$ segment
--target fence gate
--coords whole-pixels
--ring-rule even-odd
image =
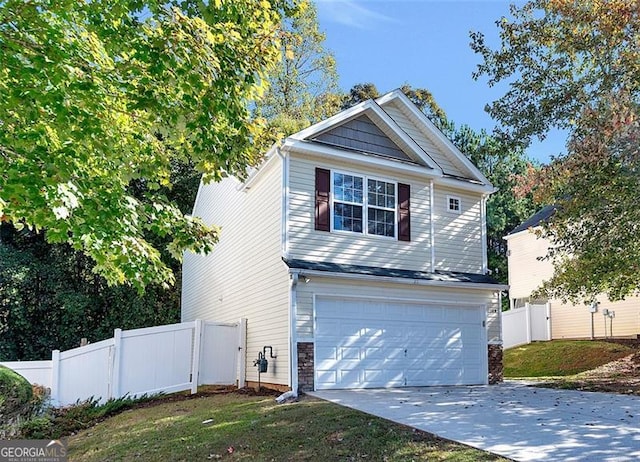
[[[549,304],[531,304],[529,307],[530,310],[529,315],[531,330],[531,341],[546,341],[551,340]]]
[[[533,305],[528,303],[524,307],[512,309],[502,313],[502,330],[503,348],[508,348],[529,343],[533,341],[551,341],[550,303]]]

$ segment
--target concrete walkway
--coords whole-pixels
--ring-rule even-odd
[[[492,386],[405,388],[392,389],[313,391],[310,395],[365,412],[519,461],[640,461],[640,397],[621,395],[528,387],[520,383],[506,383]]]

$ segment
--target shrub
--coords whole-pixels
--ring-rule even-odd
[[[31,439],[56,439],[73,434],[79,431],[90,427],[102,420],[131,408],[138,404],[155,399],[158,395],[150,396],[144,395],[140,397],[132,398],[127,396],[116,399],[111,399],[103,404],[99,404],[99,399],[92,398],[69,406],[49,408],[45,415],[34,418],[21,425],[20,432],[22,438]]]
[[[4,366],[0,366],[0,426],[6,425],[17,417],[29,412],[30,408],[30,403],[33,396],[31,384],[23,377],[14,371]]]
[[[56,439],[50,436],[55,433],[53,429],[53,422],[49,416],[42,416],[40,417],[36,417],[26,421],[20,426],[19,433],[21,437],[28,439]]]

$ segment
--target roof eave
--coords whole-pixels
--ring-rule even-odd
[[[238,190],[244,191],[250,189],[252,185],[253,185],[266,169],[266,165],[274,159],[278,157],[279,149],[277,144],[274,144],[267,152],[264,157],[261,163],[252,170],[244,181],[239,186]]]
[[[536,229],[541,227],[537,226],[533,226],[535,227],[531,227],[515,232],[511,233],[503,237],[504,240],[508,240],[512,238],[526,234],[531,234],[533,235]]]
[[[455,288],[464,289],[487,290],[501,291],[509,289],[509,285],[500,284],[480,283],[454,281],[438,281],[423,279],[407,278],[388,276],[369,275],[363,274],[304,269],[300,268],[289,268],[289,273],[301,276],[338,278],[365,281],[385,282],[424,286]]]
[[[389,159],[378,156],[373,156],[362,153],[358,151],[351,151],[344,149],[340,149],[333,146],[310,141],[288,138],[282,146],[280,151],[285,155],[293,151],[304,154],[313,155],[318,155],[339,160],[347,160],[358,163],[375,165],[379,167],[400,171],[414,175],[423,176],[430,178],[441,178],[440,173],[428,167],[415,164],[394,159]]]

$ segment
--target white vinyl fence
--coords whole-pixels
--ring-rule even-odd
[[[550,307],[548,303],[535,305],[527,303],[524,307],[509,310],[502,313],[502,330],[503,348],[510,348],[516,346],[530,343],[533,341],[544,341],[551,340],[550,321]]]
[[[232,385],[245,386],[245,364],[246,320],[242,319],[236,323],[222,323],[198,320],[191,322],[124,331],[116,328],[113,338],[63,352],[54,349],[51,361],[21,361],[0,363],[16,371],[32,383],[44,386],[51,390],[51,397],[54,404],[65,405],[92,398],[99,398],[103,402],[111,398],[190,390],[195,394],[198,385]]]

